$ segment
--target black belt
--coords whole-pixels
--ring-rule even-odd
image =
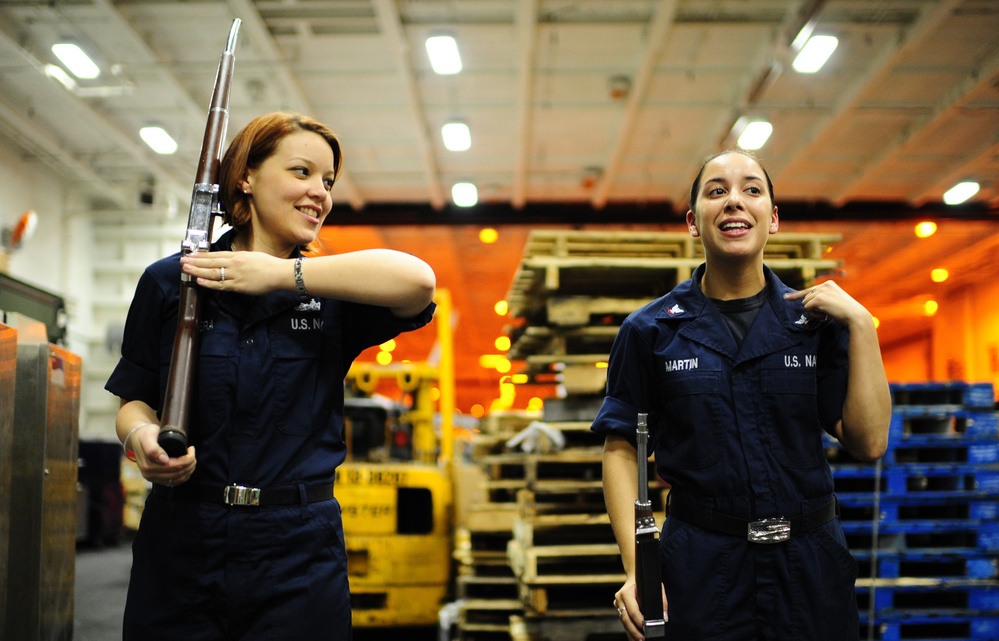
[[[670,495],[667,510],[669,515],[687,523],[716,532],[744,538],[751,542],[762,543],[778,543],[798,534],[815,528],[828,522],[838,515],[838,503],[834,495],[826,504],[806,514],[790,518],[780,517],[752,520],[736,517],[705,508],[689,501],[675,501]]]
[[[297,487],[269,488],[255,488],[238,485],[219,486],[203,484],[192,484],[188,483],[172,487],[157,484],[153,484],[152,493],[181,500],[235,506],[265,507],[298,505],[325,501],[333,498],[333,486],[328,484],[305,487],[304,493]]]

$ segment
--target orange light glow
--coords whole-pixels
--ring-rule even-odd
[[[396,347],[396,342],[394,339],[390,339],[390,340],[380,345],[380,349],[385,352],[392,352]]]
[[[393,359],[391,353],[387,351],[379,351],[375,357],[376,362],[380,365],[389,365]]]
[[[506,316],[509,311],[509,307],[507,301],[502,300],[497,302],[494,306],[494,310],[496,314],[502,316]]]
[[[479,237],[480,241],[484,244],[490,244],[495,243],[498,239],[498,233],[496,229],[492,228],[483,228],[479,233]]]
[[[539,397],[533,397],[528,401],[527,408],[530,411],[541,411],[544,405],[544,401]]]
[[[873,321],[874,323],[875,329],[879,328],[880,324],[880,319],[877,317],[873,317]]]
[[[929,300],[924,303],[924,314],[927,316],[934,316],[937,312],[939,307],[938,303],[934,300]]]
[[[480,404],[474,404],[470,409],[470,413],[473,417],[478,418],[482,418],[485,414],[485,408]]]
[[[942,268],[938,268],[931,271],[931,280],[936,283],[941,283],[945,281],[949,278],[949,274],[948,270]]]
[[[494,341],[494,345],[498,351],[504,352],[510,349],[511,345],[511,341],[509,337],[505,336],[500,336]]]
[[[927,238],[933,235],[937,230],[937,224],[931,221],[924,221],[917,224],[915,228],[915,235],[919,238]]]

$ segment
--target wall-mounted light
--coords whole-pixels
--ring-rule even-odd
[[[458,182],[453,185],[451,191],[453,203],[459,207],[472,207],[477,204],[478,199],[477,188],[473,183],[467,182]]]
[[[752,119],[745,117],[740,117],[731,130],[731,135],[737,138],[737,146],[746,150],[757,150],[761,148],[765,145],[773,131],[773,127],[771,123],[762,119]]]
[[[949,277],[949,271],[944,268],[936,268],[931,270],[931,280],[936,283],[941,283],[946,281]]]
[[[78,78],[85,79],[92,79],[97,78],[100,74],[100,69],[81,47],[76,44],[67,42],[53,44],[51,49],[53,53],[66,67],[70,72]]]
[[[471,145],[470,129],[466,123],[455,120],[447,123],[442,126],[441,132],[444,145],[450,151],[464,151],[469,149]]]
[[[815,35],[810,38],[795,58],[792,64],[793,68],[800,73],[814,73],[820,70],[838,46],[838,40],[835,36],[825,35]]]
[[[948,205],[957,205],[963,203],[975,195],[979,191],[980,187],[979,183],[971,181],[966,181],[957,184],[943,194],[943,202]]]
[[[451,75],[459,73],[462,69],[462,63],[455,38],[449,35],[438,35],[427,38],[425,44],[432,67],[435,73],[442,75]]]
[[[915,226],[914,231],[915,235],[919,238],[927,238],[936,233],[937,229],[936,223],[931,221],[922,221]]]
[[[176,152],[178,145],[170,135],[161,126],[148,126],[140,129],[140,136],[145,143],[155,152],[162,155],[169,155]]]

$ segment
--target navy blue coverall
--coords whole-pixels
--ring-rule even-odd
[[[686,641],[811,640],[841,641],[859,638],[859,627],[854,588],[858,566],[849,552],[837,517],[777,543],[758,543],[710,527],[724,515],[747,521],[780,517],[791,519],[812,513],[833,500],[833,481],[822,443],[822,429],[831,430],[841,416],[846,390],[848,333],[838,322],[811,318],[800,302],[783,300],[789,289],[765,266],[767,298],[741,345],[737,344],[720,311],[698,288],[704,266],[668,294],[630,315],[621,327],[610,354],[606,397],[592,429],[600,434],[621,436],[635,443],[637,413],[649,413],[650,448],[654,453],[657,472],[671,487],[671,503],[692,506],[707,520],[695,526],[671,514],[667,519],[659,548],[668,603],[667,638]]]
[[[148,496],[133,547],[133,563],[124,618],[124,640],[156,641],[319,639],[342,641],[351,638],[350,600],[340,507],[334,498],[312,502],[306,498],[309,488],[332,486],[336,467],[346,459],[343,431],[343,377],[360,351],[430,322],[434,304],[412,319],[397,319],[385,308],[317,298],[302,301],[296,292],[275,292],[259,297],[223,292],[206,292],[203,302],[199,351],[189,432],[199,463],[187,484]],[[105,388],[122,399],[143,401],[159,411],[162,406],[176,329],[181,273],[178,254],[153,263],[141,277],[127,319],[121,359]],[[257,488],[294,488],[303,499],[299,504],[268,507],[230,506],[174,498],[182,489],[235,484]],[[231,233],[216,242],[215,250],[231,250]]]

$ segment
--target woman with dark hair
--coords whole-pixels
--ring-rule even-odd
[[[115,428],[126,452],[152,486],[133,546],[133,563],[124,618],[124,640],[350,639],[351,613],[341,515],[332,487],[337,466],[344,460],[343,379],[353,360],[364,350],[431,321],[436,275],[424,261],[397,251],[379,249],[305,258],[301,250],[313,242],[332,206],[331,190],[343,163],[338,139],[327,127],[302,115],[277,113],[259,116],[236,135],[220,165],[220,198],[231,228],[208,253],[166,257],[147,268],[140,280],[127,318],[121,359],[105,387],[121,400]],[[205,288],[187,454],[173,459],[156,443],[176,328],[182,272]]]
[[[660,548],[667,639],[841,641],[858,638],[859,627],[854,585],[858,566],[847,549],[822,440],[825,430],[860,460],[875,460],[885,453],[891,412],[890,397],[872,315],[831,280],[797,292],[783,284],[763,262],[765,243],[779,229],[770,176],[755,158],[739,150],[710,157],[695,178],[686,219],[690,235],[701,240],[706,261],[689,278],[663,297],[629,315],[621,327],[610,354],[606,397],[591,429],[605,436],[603,478],[605,499],[628,578],[613,600],[630,639],[641,639],[643,619],[636,598],[634,511],[637,487],[636,415],[648,413],[649,441],[658,474],[671,486]]]

